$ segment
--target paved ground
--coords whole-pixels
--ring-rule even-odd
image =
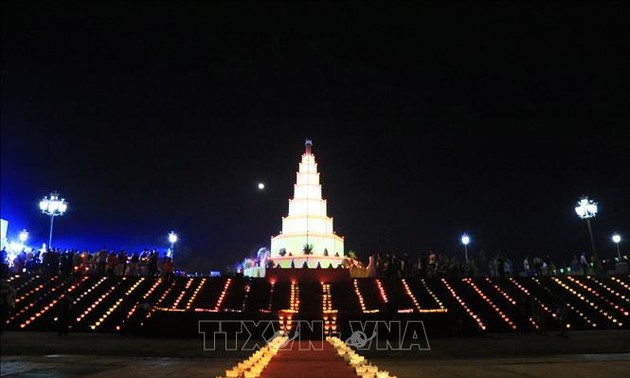
[[[402,377],[567,377],[630,377],[630,330],[617,331],[590,331],[574,332],[567,339],[553,335],[543,336],[528,334],[493,334],[475,338],[457,338],[430,340],[431,351],[396,352],[371,350],[360,352],[380,367]],[[72,334],[65,339],[51,333],[6,332],[1,339],[1,377],[74,377],[81,376],[115,378],[128,377],[212,377],[220,374],[248,354],[243,352],[203,352],[202,339],[161,339],[124,337],[107,334]]]

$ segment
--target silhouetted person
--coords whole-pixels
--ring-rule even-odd
[[[11,312],[15,307],[16,290],[13,287],[9,281],[9,266],[3,263],[2,262],[0,275],[1,277],[1,288],[0,311],[0,335],[3,330]]]
[[[560,327],[560,331],[559,336],[568,337],[568,315],[567,311],[566,306],[563,302],[559,302],[556,308],[556,317],[558,321]]]
[[[57,314],[58,329],[58,333],[61,337],[63,335],[67,336],[72,317],[71,311],[72,307],[73,298],[71,297],[69,292],[66,292],[63,297],[59,300],[58,315]]]
[[[499,277],[505,277],[505,261],[503,257],[503,256],[500,255],[496,260],[497,268],[497,270]]]
[[[587,275],[588,273],[588,260],[585,253],[582,253],[580,257],[580,264],[582,268],[583,275]]]

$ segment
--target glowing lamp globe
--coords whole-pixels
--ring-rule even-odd
[[[461,238],[461,242],[465,245],[468,245],[470,241],[470,237],[466,234],[463,234]]]
[[[620,243],[621,239],[620,235],[618,234],[614,234],[612,237],[612,241],[617,244]]]
[[[578,203],[575,209],[576,213],[580,218],[585,219],[591,218],[596,216],[598,210],[597,203],[591,200],[590,201],[586,196],[578,201]]]
[[[64,198],[59,198],[59,195],[57,193],[53,192],[49,197],[44,197],[39,203],[39,207],[41,211],[45,214],[51,216],[55,216],[62,215],[68,210],[68,205]]]
[[[19,234],[19,239],[21,243],[23,243],[27,240],[29,235],[28,231],[24,229]]]
[[[258,183],[257,187],[258,187],[259,190],[263,190],[265,187],[264,183]]]
[[[173,243],[177,242],[178,238],[176,234],[174,232],[170,232],[172,233],[169,233],[169,242],[172,243]]]

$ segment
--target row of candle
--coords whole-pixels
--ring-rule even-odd
[[[576,284],[584,290],[585,290],[592,294],[600,300],[604,302],[616,310],[620,312],[624,317],[629,315],[628,311],[616,304],[611,301],[596,290],[590,287],[578,279],[568,276],[567,277],[568,280]]]
[[[229,369],[225,371],[225,378],[235,378],[239,377],[246,378],[255,378],[260,377],[264,369],[267,367],[271,360],[288,340],[287,336],[277,336],[262,348],[255,352],[248,358]]]
[[[294,281],[291,283],[290,294],[290,301],[289,303],[290,307],[290,311],[295,313],[299,312],[300,303],[299,292],[299,287],[298,282]]]
[[[196,298],[201,290],[205,285],[206,281],[206,278],[202,278],[198,286],[194,290],[192,295],[189,299],[186,305],[187,310],[191,309],[194,302]]]
[[[543,310],[555,318],[556,314],[551,311],[548,306],[547,306],[538,298],[530,293],[530,291],[516,281],[514,278],[510,277],[509,280],[515,286],[520,290],[528,297],[529,297],[539,304]]]
[[[87,290],[83,291],[81,295],[80,295],[73,301],[73,305],[75,305],[82,301],[83,298],[93,291],[94,291],[102,284],[107,281],[107,277],[103,277],[100,279],[89,288]]]
[[[16,297],[15,302],[16,304],[19,303],[27,298],[32,295],[38,292],[42,289],[44,288],[45,284],[39,284],[26,293],[18,297]],[[48,284],[52,284],[57,278],[58,277],[54,276],[46,283]]]
[[[337,331],[337,310],[332,308],[331,294],[330,285],[322,282],[322,309],[324,324],[324,331],[326,335]]]
[[[421,308],[419,303],[412,291],[411,291],[407,282],[406,279],[402,278],[401,282],[405,291],[407,295],[411,300],[415,306],[418,312],[420,312]]]
[[[601,315],[605,317],[610,321],[619,326],[623,326],[623,323],[619,322],[617,319],[610,315],[603,309],[598,306],[592,301],[576,291],[576,290],[570,287],[566,284],[556,277],[552,277],[553,281],[567,291],[571,293],[583,302],[589,305],[593,309],[598,311]]]
[[[485,330],[486,328],[484,324],[478,315],[473,312],[468,306],[455,291],[448,283],[443,277],[441,280],[451,295],[460,305],[475,321],[478,325],[481,330]]]
[[[112,285],[108,291],[104,293],[99,297],[89,306],[85,309],[83,313],[79,315],[76,319],[77,322],[80,322],[90,313],[97,307],[108,297],[115,291],[118,285]]]
[[[146,300],[157,288],[161,284],[162,280],[163,279],[159,278],[153,284],[148,291],[144,294],[142,298]],[[129,311],[126,316],[124,321],[123,322],[131,318],[132,315],[134,314],[138,307],[135,304]],[[117,330],[120,329],[121,324],[116,327]]]
[[[516,305],[516,301],[491,280],[490,278],[486,277],[485,279],[489,284],[493,286],[496,291],[500,294],[509,302],[513,305]]]
[[[358,354],[344,342],[337,337],[326,337],[326,341],[330,343],[335,349],[337,354],[347,363],[353,368],[354,368],[357,375],[362,378],[395,378],[396,376],[392,375],[387,371],[380,370],[377,366],[371,364],[365,357]]]
[[[359,289],[357,279],[354,279],[353,282],[354,290],[360,305],[361,309],[363,313],[378,313],[380,309],[367,309],[365,303],[364,299]]]
[[[293,315],[299,312],[300,305],[299,292],[299,286],[296,281],[292,281],[290,289],[289,305],[289,309],[280,310],[278,315],[279,321],[280,330],[287,333],[290,332],[293,326],[293,322],[292,321]],[[272,292],[273,294],[274,283],[272,281]]]
[[[32,308],[41,301],[53,294],[58,290],[56,289],[61,289],[65,286],[65,282],[61,282],[57,287],[53,287],[46,291],[36,300],[30,301],[30,303],[22,308],[21,310],[14,313],[12,317],[7,320],[6,323],[7,324],[14,320],[23,314],[28,310]],[[24,328],[28,325],[46,312],[57,303],[59,298],[54,298],[49,304],[45,306],[35,313],[29,318],[24,321],[20,326],[20,328]],[[62,293],[61,297],[64,295]]]
[[[101,325],[103,321],[111,315],[120,305],[123,301],[123,298],[118,298],[114,304],[100,316],[98,320],[94,324],[90,325],[90,329],[94,330]],[[144,276],[138,280],[125,292],[125,296],[128,296],[134,292],[145,279]],[[123,280],[127,279],[125,277]]]
[[[487,295],[480,289],[478,287],[471,279],[463,279],[463,281],[469,284],[474,290],[488,305],[494,309],[504,322],[506,322],[514,331],[517,327],[508,316],[490,299],[488,295]]]
[[[588,324],[594,328],[596,328],[597,324],[590,319],[586,314],[572,305],[567,301],[566,303],[565,301],[566,306],[579,316]],[[532,278],[533,283],[534,282],[540,286],[551,296],[555,296],[553,292],[546,286],[541,283],[537,278]],[[553,315],[555,317],[556,317],[554,313]]]
[[[424,278],[420,280],[422,281],[421,282],[426,291],[429,293],[441,310],[444,310],[445,313],[446,309],[443,303],[437,296],[429,287],[426,282]]]
[[[35,281],[40,276],[35,276],[33,277],[32,277],[28,280],[25,281],[21,284],[15,288],[16,292],[16,293],[20,293],[26,287],[27,287]],[[14,277],[18,277],[19,276],[14,276],[9,279],[9,283],[10,282],[16,278]],[[19,301],[17,297],[16,299],[16,303],[20,302]]]
[[[419,303],[417,299],[411,290],[405,278],[401,279],[401,280],[406,293],[410,298],[415,305],[416,309],[419,313],[428,313],[447,312],[442,303],[432,291],[427,287],[428,292],[431,294],[436,302],[441,308],[435,309],[425,309],[421,308]],[[406,310],[398,310],[399,313],[403,313],[407,312],[409,313],[413,312],[413,309]],[[424,282],[422,283],[426,286]]]
[[[174,310],[178,309],[180,303],[184,297],[190,290],[189,290],[193,282],[193,279],[187,279],[187,280],[183,291],[182,289],[180,293],[173,303],[173,304],[170,309]]]
[[[289,310],[285,310],[280,312],[278,316],[279,322],[279,327],[282,332],[286,334],[291,331],[293,323],[292,322],[293,315]]]
[[[620,279],[616,277],[611,277],[611,280],[624,288],[628,291],[630,291],[630,286],[626,283]]]
[[[218,298],[214,308],[215,311],[219,311],[224,300],[227,292],[232,282],[232,278],[228,278]]]
[[[24,328],[38,318],[43,315],[55,306],[66,294],[64,293],[55,299],[54,299],[48,304],[46,305],[38,312],[21,324],[20,323],[20,328]],[[67,292],[70,293],[74,291],[78,287],[87,280],[88,276],[84,276],[81,280],[75,283],[69,288]],[[52,288],[52,292],[56,292],[56,288]],[[59,287],[60,290],[64,285],[63,283]]]
[[[239,311],[241,312],[246,310],[247,301],[251,290],[251,284],[249,283],[247,283],[244,288],[244,294],[241,306],[241,308]]]
[[[620,293],[594,278],[589,276],[588,278],[593,281],[606,290],[613,295],[621,299],[626,302],[630,302],[630,298],[628,298]]]
[[[380,296],[384,303],[388,303],[388,298],[383,285],[380,279],[376,279],[376,282]]]
[[[172,310],[170,309],[165,309],[157,307],[166,299],[166,298],[170,293],[172,289],[176,286],[176,282],[177,281],[173,280],[173,284],[166,289],[159,298],[146,316],[146,318],[150,318],[155,311],[159,309],[162,310]]]
[[[180,293],[176,299],[171,307],[171,309],[177,309],[179,305],[179,304],[186,293],[188,291],[184,290],[181,290]]]
[[[267,312],[271,312],[272,310],[273,300],[275,285],[275,281],[271,280],[273,281],[270,281],[270,286],[269,297],[267,305]]]
[[[17,318],[30,309],[33,308],[38,301],[34,300],[24,306],[18,311],[14,311],[12,316],[6,321],[6,324],[10,324],[9,323]],[[40,300],[45,297],[49,295],[51,292],[51,290],[46,290],[43,294],[39,299]],[[36,288],[38,292],[44,285],[39,285]],[[65,284],[63,281],[59,286],[59,288],[63,287]],[[52,291],[56,290],[53,286]],[[21,297],[23,301],[25,297]],[[16,301],[17,303],[17,298]]]
[[[330,284],[322,283],[321,282],[322,288],[322,312],[325,313],[331,312],[333,311],[332,306]]]

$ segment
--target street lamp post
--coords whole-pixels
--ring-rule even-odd
[[[621,240],[621,238],[619,234],[615,233],[612,237],[612,241],[616,244],[616,248],[618,256],[619,262],[621,262],[621,257],[619,244]]]
[[[464,233],[461,238],[461,241],[464,246],[465,252],[465,260],[467,264],[468,262],[467,245],[468,245],[470,241],[470,237],[465,233]]]
[[[177,242],[178,238],[174,231],[171,231],[168,236],[169,237],[169,241],[171,244],[171,261],[174,262],[174,244]]]
[[[596,250],[591,226],[590,219],[595,217],[598,211],[597,202],[588,199],[588,197],[584,197],[579,200],[575,210],[577,214],[581,219],[585,219],[587,223],[590,238],[593,257],[595,260],[596,269],[600,272],[602,272],[603,268],[597,254]]]
[[[50,216],[50,226],[49,241],[48,248],[51,248],[52,241],[53,225],[54,217],[63,215],[67,211],[68,205],[64,198],[59,198],[59,194],[56,192],[52,192],[49,198],[45,196],[39,203],[39,207],[43,214]]]

